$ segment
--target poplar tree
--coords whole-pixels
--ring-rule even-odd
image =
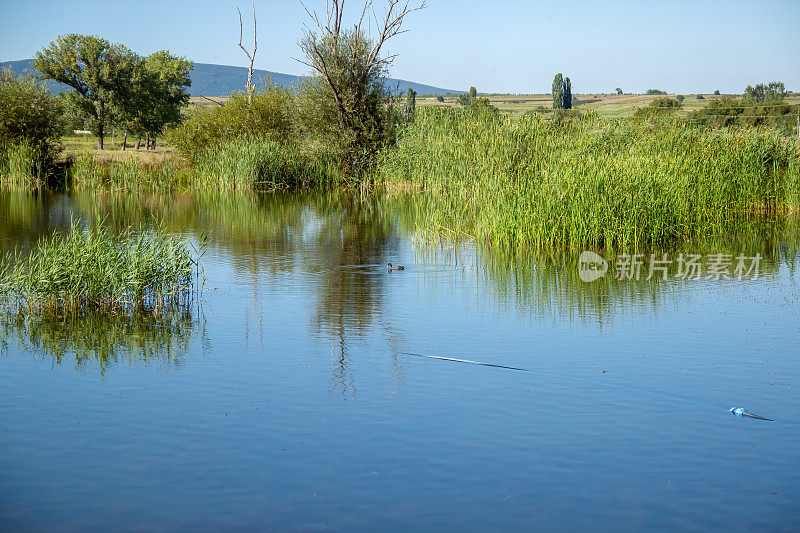
[[[552,89],[553,109],[563,109],[563,90],[564,84],[563,75],[559,73],[555,75],[552,85]]]

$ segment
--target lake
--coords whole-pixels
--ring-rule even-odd
[[[752,221],[738,235],[653,254],[608,257],[603,277],[587,282],[578,257],[522,257],[489,251],[469,240],[433,244],[413,226],[418,214],[412,202],[379,195],[359,198],[343,194],[289,194],[224,196],[1,193],[0,198],[0,251],[27,250],[43,235],[68,229],[71,219],[100,220],[111,228],[159,224],[201,248],[204,279],[199,301],[185,314],[144,319],[91,317],[69,322],[4,316],[0,336],[0,530],[406,530],[799,530],[800,526],[800,319],[799,225],[794,220]],[[743,407],[774,422],[732,416],[730,407]],[[402,271],[387,271],[386,263],[406,266]]]

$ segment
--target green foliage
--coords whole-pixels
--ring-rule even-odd
[[[786,146],[779,137],[765,132],[712,131],[705,127],[670,121],[654,126],[642,121],[604,122],[589,114],[580,120],[553,122],[537,117],[519,119],[486,115],[479,119],[463,111],[440,108],[421,108],[416,121],[405,129],[397,149],[385,151],[378,169],[386,182],[410,183],[421,191],[431,211],[416,222],[424,229],[440,228],[450,235],[467,235],[496,246],[515,249],[574,250],[589,246],[609,250],[639,249],[673,245],[691,239],[723,233],[735,214],[800,206],[800,166],[792,147]]]
[[[619,87],[615,89],[617,95],[621,95],[623,94],[623,90]]]
[[[715,90],[713,94],[715,95],[719,95],[721,94],[719,90]]]
[[[187,189],[190,184],[190,174],[188,170],[173,159],[166,159],[158,163],[152,164],[145,163],[135,157],[109,162],[102,161],[89,154],[80,154],[72,160],[69,170],[72,186],[76,189],[100,190],[117,192],[142,190],[168,192],[177,189]]]
[[[444,101],[444,97],[440,95],[439,94],[436,98],[437,102],[443,103]]]
[[[193,186],[215,191],[222,190],[236,190],[269,191],[281,188],[293,188],[327,184],[332,185],[341,184],[339,172],[339,159],[337,155],[321,151],[312,152],[305,149],[298,141],[284,142],[268,139],[242,136],[217,144],[211,149],[204,152],[194,170]]]
[[[116,236],[98,224],[86,229],[74,221],[69,232],[63,236],[56,234],[39,242],[27,257],[17,253],[13,260],[4,259],[0,265],[0,304],[17,312],[36,313],[80,314],[89,310],[117,313],[128,313],[143,309],[155,309],[186,304],[193,294],[193,281],[196,263],[185,242],[173,235],[158,231],[136,231],[129,229]]]
[[[679,103],[677,104],[682,104],[685,99],[685,96],[681,95],[677,95],[675,98],[675,100]]]
[[[752,101],[736,99],[729,96],[725,96],[710,101],[705,107],[693,113],[692,118],[696,120],[702,119],[704,123],[717,127],[725,127],[736,126],[748,127],[767,126],[776,127],[786,133],[790,133],[794,126],[793,113],[797,108],[779,101],[773,101],[766,105],[760,105]]]
[[[704,98],[705,97],[701,94],[696,94],[696,100],[703,100]]]
[[[300,46],[307,61],[317,74],[304,80],[299,93],[301,122],[305,129],[330,152],[339,154],[344,172],[354,177],[369,176],[376,156],[382,148],[393,143],[395,139],[396,126],[401,119],[397,109],[392,105],[384,83],[387,63],[372,57],[374,42],[358,27],[351,29],[342,29],[335,33],[318,34],[310,31],[301,39]]]
[[[413,89],[409,87],[407,93],[405,107],[404,112],[406,116],[407,121],[410,121],[414,119],[416,108],[416,97],[417,93]]]
[[[743,94],[743,100],[747,102],[756,103],[765,103],[781,101],[786,97],[785,85],[781,82],[772,82],[768,84],[758,84],[754,87],[750,85],[747,86]]]
[[[665,95],[669,94],[665,91],[656,89],[648,89],[645,94],[648,95]]]
[[[60,36],[47,47],[36,53],[34,66],[44,77],[67,85],[73,89],[67,95],[70,103],[91,120],[91,127],[98,137],[98,148],[103,148],[104,128],[114,105],[123,105],[123,102],[130,99],[130,93],[135,85],[131,83],[139,61],[138,57],[121,44],[112,44],[98,37],[74,34],[69,34],[64,36]]]
[[[573,104],[571,81],[569,77],[564,78],[562,74],[558,73],[554,78],[552,86],[553,109],[571,109]]]
[[[648,106],[637,109],[634,113],[634,117],[640,118],[661,116],[672,115],[677,109],[681,107],[681,101],[667,97],[659,97],[650,102]]]
[[[471,105],[476,101],[477,97],[477,90],[473,85],[468,92],[460,94],[456,101],[457,104],[465,107],[469,107]]]
[[[59,140],[64,128],[63,108],[59,100],[31,76],[14,77],[9,68],[0,71],[0,183],[14,183],[25,186],[33,182],[40,182],[50,169],[61,148]]]
[[[552,87],[551,91],[553,104],[553,109],[563,109],[563,97],[564,99],[563,90],[564,84],[563,75],[560,73],[556,74],[552,83]]]
[[[285,141],[298,137],[298,131],[295,119],[297,112],[294,100],[290,92],[274,84],[268,83],[265,89],[254,92],[250,106],[245,92],[235,92],[224,105],[200,109],[181,123],[166,131],[166,139],[183,156],[192,163],[197,162],[207,150],[225,141],[243,137]]]
[[[167,51],[158,51],[137,62],[128,91],[116,107],[119,122],[131,133],[140,137],[147,135],[155,137],[161,134],[166,126],[177,124],[181,119],[181,109],[188,104],[189,94],[185,89],[191,85],[189,74],[193,67],[193,63],[185,58],[173,56]]]

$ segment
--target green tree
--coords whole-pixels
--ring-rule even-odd
[[[404,19],[409,13],[424,8],[424,2],[416,7],[390,0],[382,24],[371,30],[365,27],[372,19],[369,12],[370,2],[365,5],[359,22],[352,29],[343,27],[343,0],[326,1],[326,12],[324,16],[308,12],[317,30],[308,29],[300,41],[300,47],[305,57],[304,63],[312,69],[314,76],[303,83],[300,97],[303,120],[308,128],[342,156],[344,170],[351,175],[360,176],[372,165],[378,152],[387,144],[393,141],[396,118],[384,82],[393,57],[381,54],[387,41],[401,32]],[[377,35],[374,41],[367,35]]]
[[[146,57],[138,63],[132,80],[132,87],[119,107],[123,123],[126,128],[126,137],[129,130],[139,137],[146,136],[146,148],[154,147],[157,136],[161,135],[165,127],[179,122],[181,118],[181,109],[189,102],[189,95],[186,89],[192,84],[189,74],[194,64],[186,58],[172,55],[167,51],[158,51]]]
[[[562,90],[563,100],[562,109],[572,109],[572,87],[570,78],[566,76]]]
[[[564,78],[562,74],[558,73],[554,78],[552,86],[553,109],[572,109],[572,90],[571,81],[569,77]]]
[[[616,94],[618,95],[622,95],[623,93],[622,89],[618,87],[618,88],[614,89],[616,90]]]
[[[67,97],[74,106],[91,118],[91,125],[98,138],[98,149],[103,149],[104,132],[111,106],[118,105],[127,98],[132,87],[130,83],[139,58],[125,47],[94,36],[68,34],[59,37],[48,46],[36,54],[34,66],[44,77],[64,84],[72,88]]]
[[[477,97],[477,91],[476,87],[472,86],[469,91],[469,95],[472,100],[475,100]]]
[[[757,103],[781,101],[786,97],[785,85],[781,82],[772,82],[768,84],[758,84],[755,86],[748,85],[745,89],[743,96],[745,101]]]
[[[0,73],[0,170],[4,165],[5,153],[14,146],[25,145],[32,150],[39,166],[37,172],[41,175],[52,162],[60,149],[59,140],[63,132],[64,125],[63,116],[63,108],[59,100],[31,75],[15,77],[10,69],[2,69]]]
[[[552,91],[553,109],[563,109],[563,101],[564,103],[563,92],[564,82],[562,73],[559,73],[555,75],[552,85]]]
[[[412,121],[414,117],[415,113],[416,103],[416,97],[417,93],[409,86],[406,98],[405,112],[407,121]]]

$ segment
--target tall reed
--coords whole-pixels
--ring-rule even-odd
[[[723,231],[735,217],[757,212],[772,212],[800,207],[800,169],[797,152],[774,134],[760,130],[717,132],[705,127],[671,121],[654,124],[642,121],[601,121],[594,115],[575,120],[550,121],[537,117],[524,117],[517,122],[492,114],[421,108],[416,121],[403,131],[397,149],[384,151],[378,164],[380,177],[392,187],[405,183],[423,192],[424,201],[435,205],[420,222],[425,228],[443,228],[507,248],[565,250],[589,247],[612,250],[670,245]]]
[[[69,231],[64,235],[54,234],[41,240],[26,257],[17,251],[13,256],[0,257],[0,304],[8,311],[19,313],[41,313],[78,314],[91,310],[117,314],[186,306],[194,296],[194,279],[197,263],[186,243],[176,236],[158,230],[138,231],[129,228],[115,235],[98,223],[86,229],[73,220]]]
[[[266,191],[284,188],[297,188],[315,185],[336,185],[339,180],[338,166],[340,161],[329,153],[306,146],[296,141],[279,141],[250,137],[238,137],[231,140],[222,142],[209,149],[200,156],[194,170],[193,186],[210,190],[245,190]]]

